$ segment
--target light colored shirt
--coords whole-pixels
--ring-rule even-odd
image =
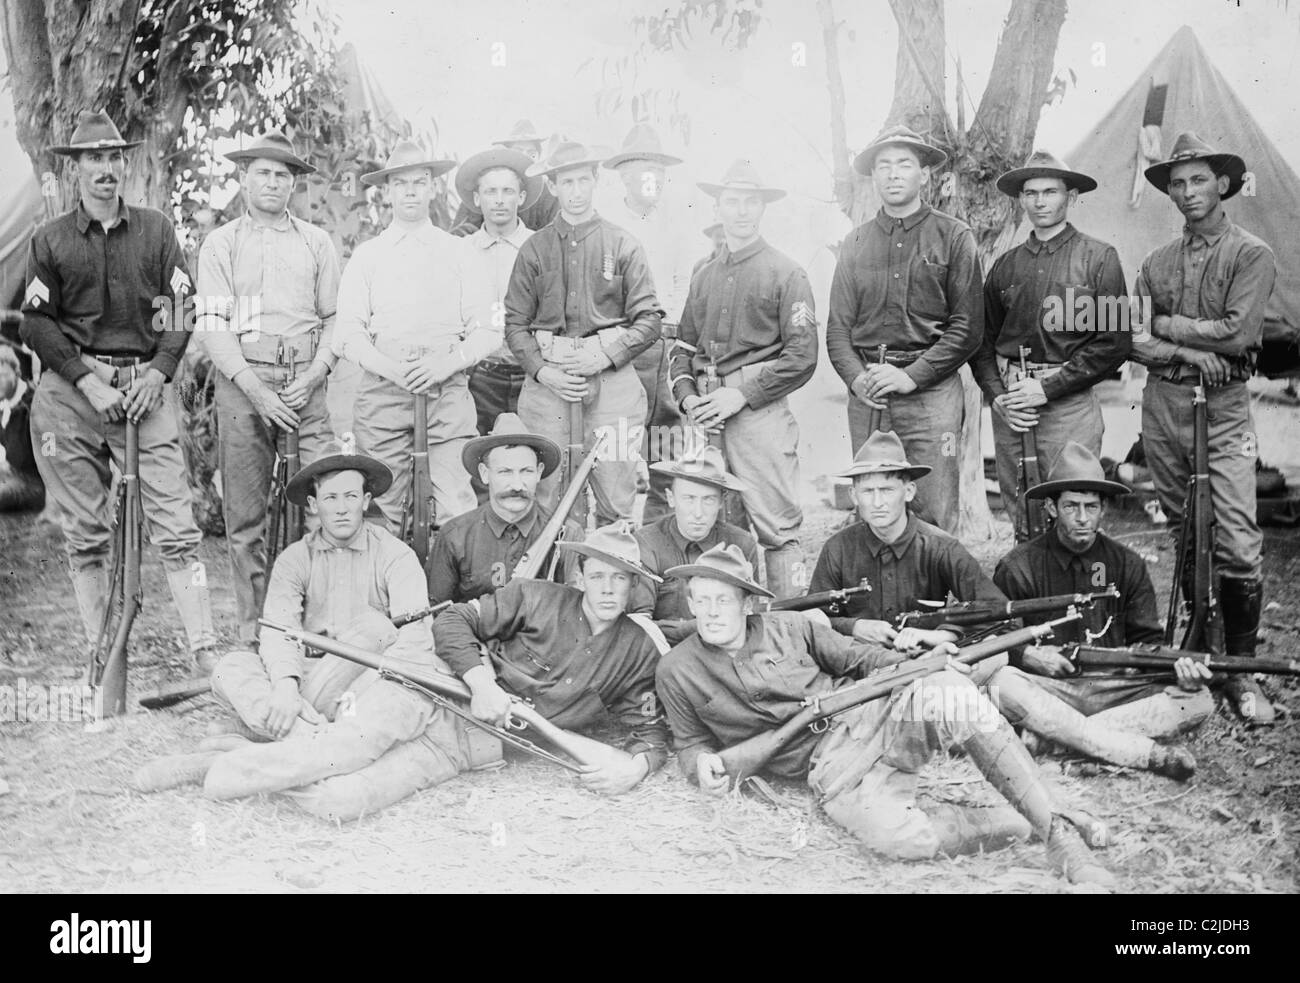
[[[496,326],[504,333],[505,317],[504,300],[515,261],[522,246],[533,233],[520,220],[513,233],[507,236],[494,235],[483,227],[461,240],[472,264],[479,264],[486,274],[490,288],[477,303],[480,324]],[[496,360],[519,364],[504,342],[490,357]]]
[[[427,605],[424,573],[414,552],[396,537],[376,525],[365,523],[350,543],[340,547],[331,546],[318,529],[286,548],[279,556],[269,577],[263,617],[282,625],[335,636],[368,608],[392,618],[424,609]],[[263,627],[260,633],[260,657],[272,682],[291,677],[301,679],[304,674],[304,657],[299,646],[280,633]],[[398,661],[428,667],[446,668],[435,660],[428,618],[398,628],[396,641],[384,653],[386,662]]]
[[[624,196],[601,211],[610,221],[626,230],[639,241],[645,250],[657,298],[664,311],[663,323],[679,324],[690,286],[694,262],[699,251],[696,245],[698,223],[690,213],[690,208],[674,208],[671,202],[659,201],[647,214],[629,204]]]
[[[331,348],[340,275],[339,257],[326,230],[286,213],[274,225],[258,225],[248,214],[219,227],[205,238],[198,259],[197,304],[202,305],[196,325],[197,337],[217,369],[229,379],[248,366],[240,342],[263,336],[296,338],[322,327],[316,357],[332,369],[338,360]]]
[[[481,264],[471,264],[461,242],[427,221],[414,229],[403,228],[394,223],[378,236],[358,246],[344,271],[340,286],[334,352],[369,369],[377,353],[400,359],[408,348],[456,350],[466,369],[501,346],[503,329],[481,321],[475,305],[492,290]]]

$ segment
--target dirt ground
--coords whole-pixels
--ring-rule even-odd
[[[130,772],[154,755],[193,748],[219,713],[208,696],[177,709],[153,713],[137,709],[95,733],[79,723],[0,723],[0,890],[27,892],[426,891],[572,891],[1065,892],[1071,888],[1045,868],[1043,845],[1034,842],[987,856],[899,864],[868,855],[820,813],[806,787],[778,783],[779,804],[741,794],[708,801],[681,778],[674,763],[625,797],[609,800],[581,790],[566,774],[542,762],[513,758],[501,771],[463,776],[358,823],[336,827],[307,816],[282,796],[228,803],[209,802],[194,787],[145,797],[125,788]],[[1126,892],[1295,892],[1300,881],[1300,704],[1294,684],[1268,684],[1284,715],[1268,732],[1248,732],[1223,709],[1190,743],[1201,768],[1191,784],[1060,757],[1043,758],[1042,768],[1068,801],[1107,821],[1113,843],[1103,855]],[[0,515],[0,686],[78,683],[85,653],[64,566],[58,529],[45,518]],[[181,636],[156,556],[147,550],[145,606],[133,635],[132,694],[184,673]],[[1300,531],[1267,536],[1267,655],[1300,656]],[[994,795],[965,760],[940,760],[926,773],[926,797],[992,804]],[[1139,516],[1113,516],[1108,527],[1146,555],[1163,597],[1172,556],[1164,535]],[[230,638],[233,606],[223,540],[203,542],[220,628]],[[846,515],[810,500],[807,547],[810,555]],[[1009,527],[999,519],[1000,536],[975,552],[989,566],[1009,545]]]

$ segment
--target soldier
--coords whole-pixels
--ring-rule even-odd
[[[534,233],[518,219],[521,206],[533,200],[544,187],[544,179],[525,177],[534,159],[519,152],[503,148],[496,148],[474,155],[461,164],[456,175],[456,188],[463,201],[470,202],[483,218],[482,226],[465,237],[464,244],[470,263],[480,265],[491,291],[479,299],[479,323],[500,328],[504,334],[505,314],[504,300],[513,266],[525,241]],[[515,414],[525,375],[508,345],[504,344],[476,364],[469,376],[469,388],[476,405],[478,434],[487,434],[502,413]]]
[[[1105,673],[1077,677],[1075,667],[1063,654],[1060,645],[1083,640],[1085,631],[1092,644],[1109,647],[1162,642],[1163,634],[1157,617],[1155,592],[1144,561],[1135,552],[1100,531],[1109,496],[1126,493],[1126,486],[1105,480],[1101,462],[1086,446],[1068,441],[1045,481],[1027,491],[1031,499],[1046,499],[1046,509],[1056,524],[1036,538],[1016,546],[997,566],[993,579],[1010,600],[1095,591],[1113,584],[1120,594],[1115,604],[1093,605],[1082,621],[1055,629],[1054,643],[1029,646],[987,680],[989,695],[1010,722],[1087,754],[1120,765],[1143,768],[1184,781],[1195,773],[1195,759],[1183,748],[1158,745],[1198,727],[1213,712],[1213,702],[1203,683],[1211,674],[1203,664],[1184,658],[1175,663],[1178,686],[1168,686],[1161,676]]]
[[[46,367],[32,402],[31,433],[34,446],[53,449],[35,459],[64,535],[74,590],[88,642],[96,644],[106,607],[110,573],[105,564],[110,549],[109,458],[123,465],[126,418],[138,424],[140,489],[150,541],[158,548],[197,669],[206,675],[215,661],[215,636],[206,581],[195,569],[201,535],[193,516],[171,380],[191,336],[175,318],[193,287],[172,222],[157,210],[127,205],[118,193],[127,165],[123,151],[140,143],[125,141],[105,112],[82,112],[69,144],[51,149],[72,160],[80,198],[76,208],[36,230],[30,245],[22,338]]]
[[[824,737],[810,729],[774,757],[766,770],[786,778],[806,778],[829,817],[861,839],[867,848],[896,859],[922,859],[991,849],[1028,836],[1031,828],[1045,841],[1051,866],[1074,883],[1112,884],[1112,875],[1093,857],[1039,775],[1031,757],[1004,719],[955,667],[932,674],[887,698],[860,705],[833,719]],[[752,598],[771,594],[753,582],[752,569],[736,547],[718,545],[692,564],[670,569],[670,576],[688,580],[689,604],[698,621],[698,632],[674,648],[662,660],[655,675],[683,775],[710,794],[723,794],[732,782],[718,751],[781,725],[811,700],[840,684],[904,660],[905,655],[870,644],[860,644],[797,613],[752,614]],[[937,749],[959,744],[987,780],[1014,808],[977,809],[943,804],[922,809],[916,801],[919,773]]]
[[[521,205],[518,216],[527,229],[535,231],[542,228],[550,223],[559,210],[559,202],[543,182],[539,182],[536,195],[529,194],[526,202]],[[540,160],[543,140],[530,120],[522,119],[515,123],[508,135],[501,140],[493,141],[492,145],[513,153],[524,154],[532,163]],[[484,216],[481,209],[468,197],[461,193],[461,205],[452,224],[452,235],[459,237],[470,235],[484,223]]]
[[[860,447],[870,435],[871,409],[882,410],[881,428],[897,431],[910,459],[933,469],[933,478],[918,490],[916,505],[922,516],[947,532],[955,533],[959,514],[960,446],[964,401],[958,370],[980,346],[982,327],[981,276],[973,233],[964,223],[921,202],[921,194],[947,156],[906,127],[892,127],[876,138],[853,162],[857,172],[871,177],[883,203],[878,215],[852,232],[841,247],[832,283],[826,337],[829,358],[849,389],[848,418],[852,447]],[[878,346],[887,345],[886,365],[878,365]]]
[[[645,252],[631,235],[599,216],[592,205],[600,158],[579,143],[563,142],[532,173],[546,176],[549,189],[559,198],[561,210],[553,222],[524,243],[512,274],[506,300],[506,338],[527,376],[519,400],[519,415],[529,429],[564,446],[581,441],[588,452],[599,434],[613,437],[592,479],[598,520],[632,519],[635,500],[636,475],[647,404],[646,395],[631,361],[659,338],[661,315]],[[557,477],[542,480],[537,496],[543,507],[554,510],[560,494]],[[571,407],[581,403],[581,433],[571,433]]]
[[[305,466],[319,456],[332,435],[324,382],[338,360],[331,347],[340,264],[329,233],[291,214],[289,203],[297,178],[316,169],[295,154],[290,140],[274,129],[255,139],[248,148],[224,155],[239,164],[247,213],[213,231],[204,240],[198,260],[198,294],[204,299],[198,338],[217,371],[215,384],[223,513],[233,576],[240,646],[257,647],[257,624],[266,590],[266,546],[262,535],[276,451],[287,431],[298,430],[300,460]]]
[[[757,567],[757,542],[749,532],[722,520],[723,497],[728,491],[741,492],[746,487],[726,470],[721,450],[705,444],[676,461],[661,462],[650,467],[672,482],[666,492],[671,513],[639,529],[635,534],[643,564],[652,572],[660,576],[669,568],[695,562],[701,554],[720,543],[737,545],[748,562]],[[687,603],[685,582],[668,579],[654,586],[643,580],[639,583],[633,599],[632,610],[648,612],[672,644],[694,632],[694,625]]]
[[[1194,449],[1192,387],[1205,381],[1209,424],[1209,466],[1215,526],[1214,561],[1218,576],[1227,655],[1254,656],[1262,602],[1261,569],[1262,534],[1255,517],[1255,428],[1246,385],[1260,351],[1263,316],[1277,273],[1270,246],[1230,221],[1222,204],[1242,188],[1247,167],[1239,155],[1218,151],[1190,132],[1179,135],[1170,159],[1145,169],[1148,182],[1170,197],[1187,222],[1181,235],[1144,258],[1135,291],[1155,315],[1147,331],[1133,336],[1133,357],[1150,368],[1142,403],[1142,435],[1159,502],[1176,530],[1182,516]],[[1226,688],[1242,718],[1255,725],[1272,724],[1275,712],[1252,676],[1232,675]]]
[[[335,353],[357,363],[363,371],[355,402],[354,430],[358,449],[385,463],[395,475],[394,485],[374,499],[393,533],[401,531],[402,503],[411,488],[415,393],[427,395],[428,463],[438,523],[475,508],[476,500],[459,456],[466,442],[476,434],[476,411],[465,374],[480,360],[501,347],[501,330],[480,322],[477,304],[491,292],[481,266],[470,264],[461,244],[431,223],[428,212],[436,177],[453,167],[452,161],[431,161],[414,141],[402,141],[394,148],[385,168],[362,176],[363,183],[385,187],[393,210],[393,222],[381,235],[358,246],[344,272],[339,289]]]
[[[691,245],[686,241],[690,220],[683,209],[665,199],[666,169],[682,163],[681,159],[662,152],[659,136],[649,124],[636,124],[625,138],[621,151],[605,161],[602,166],[618,173],[621,194],[601,214],[632,234],[646,251],[657,297],[663,309],[662,338],[633,360],[649,401],[641,455],[650,467],[647,495],[641,521],[648,524],[670,511],[664,494],[669,479],[652,465],[679,456],[685,448],[681,416],[668,385],[668,349],[676,335],[691,279]]]
[[[1068,220],[1068,212],[1080,195],[1096,189],[1096,180],[1073,170],[1047,151],[1034,151],[1024,165],[999,177],[996,187],[1009,197],[1018,197],[1034,229],[1025,241],[997,258],[984,284],[984,337],[972,364],[977,383],[992,402],[997,473],[1004,503],[1020,538],[1024,528],[1017,491],[1017,463],[1022,453],[1021,433],[1033,428],[1040,462],[1053,463],[1067,441],[1076,441],[1100,456],[1104,429],[1100,403],[1092,387],[1118,369],[1127,358],[1132,343],[1124,313],[1127,309],[1126,285],[1115,247],[1080,232]],[[1020,348],[1029,348],[1022,376]]]
[[[736,160],[719,183],[699,183],[700,188],[716,199],[716,212],[726,234],[726,248],[693,278],[671,364],[672,392],[692,424],[705,430],[722,430],[727,468],[748,487],[743,500],[765,554],[767,585],[779,598],[801,592],[806,576],[799,539],[803,518],[799,498],[798,425],[789,408],[787,396],[811,380],[817,361],[817,327],[810,284],[804,270],[761,238],[759,228],[767,204],[785,197],[785,191],[764,185],[750,161]],[[712,367],[722,386],[703,395],[700,382]]]
[[[495,591],[507,583],[524,554],[536,541],[551,516],[536,503],[537,482],[554,471],[560,460],[560,449],[553,441],[528,432],[515,414],[502,414],[491,434],[468,441],[461,456],[467,471],[478,474],[489,492],[486,504],[451,520],[441,528],[428,564],[428,595],[434,603],[446,600],[467,601]]]

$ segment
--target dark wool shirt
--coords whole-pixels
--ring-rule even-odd
[[[152,365],[170,381],[191,337],[184,324],[173,324],[177,295],[193,295],[192,281],[172,223],[158,210],[127,205],[119,199],[120,221],[106,232],[100,222],[92,220],[82,205],[36,229],[30,244],[21,336],[47,366],[72,384],[91,371],[79,358],[80,352],[152,359]]]
[[[440,527],[427,566],[429,598],[434,604],[446,600],[467,601],[495,591],[508,582],[523,555],[536,539],[550,517],[550,513],[535,504],[518,522],[507,522],[494,511],[488,502],[478,508],[455,517]]]

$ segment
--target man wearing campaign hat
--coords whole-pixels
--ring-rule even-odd
[[[535,231],[550,223],[559,209],[559,203],[543,181],[538,180],[535,190],[529,187],[527,197],[519,206],[518,217],[526,228]],[[492,142],[492,146],[527,157],[532,164],[541,158],[544,141],[530,120],[522,119],[515,123],[506,137]],[[472,197],[460,192],[461,203],[452,224],[451,234],[458,237],[468,236],[483,225],[486,219],[484,212],[473,201]]]
[[[246,213],[205,236],[198,260],[199,315],[196,336],[217,370],[215,387],[223,513],[233,576],[240,642],[246,646],[256,646],[258,618],[266,590],[266,545],[263,538],[268,493],[277,449],[288,431],[298,431],[301,462],[309,463],[321,454],[332,433],[324,382],[338,360],[331,343],[341,265],[328,232],[291,214],[289,204],[297,179],[316,170],[295,153],[291,141],[278,130],[268,130],[242,149],[224,155],[239,166]]]
[[[529,432],[516,414],[501,414],[490,434],[469,440],[461,454],[466,471],[477,475],[488,490],[488,502],[451,520],[440,529],[427,566],[429,595],[432,602],[470,600],[499,589],[510,580],[516,567],[552,516],[535,501],[538,482],[553,472],[560,462],[561,451],[553,441]],[[581,531],[568,527],[570,536]]]
[[[751,161],[740,159],[733,163],[718,183],[699,183],[699,187],[716,200],[715,212],[725,229],[726,247],[692,279],[670,368],[674,396],[694,427],[723,431],[727,467],[747,488],[743,501],[764,551],[768,586],[782,599],[800,592],[806,577],[800,539],[803,516],[799,494],[798,425],[788,406],[788,396],[811,380],[817,361],[817,325],[811,288],[804,269],[763,240],[759,227],[767,205],[784,197],[786,191],[765,185]],[[711,369],[722,384],[707,396],[700,390]]]
[[[1053,644],[1033,645],[1012,657],[1012,667],[998,670],[987,682],[989,695],[1013,724],[1084,753],[1120,765],[1146,769],[1185,781],[1195,772],[1195,761],[1185,749],[1157,744],[1151,740],[1168,741],[1200,725],[1213,712],[1213,702],[1203,684],[1211,675],[1203,664],[1187,658],[1174,663],[1178,686],[1169,686],[1161,674],[1093,673],[1080,677],[1060,646],[1084,641],[1107,648],[1163,641],[1154,589],[1144,559],[1100,530],[1109,498],[1128,492],[1126,486],[1106,480],[1099,458],[1085,445],[1071,441],[1060,452],[1044,481],[1026,492],[1030,498],[1044,500],[1055,525],[1034,539],[1018,545],[997,564],[993,581],[1013,600],[1096,591],[1114,585],[1120,597],[1092,604],[1081,621],[1056,628]],[[1040,623],[1051,616],[1026,616],[1026,623]]]
[[[583,542],[561,542],[560,547],[578,557],[580,588],[526,578],[512,581],[495,593],[451,607],[434,622],[436,648],[474,693],[470,711],[481,719],[505,724],[514,698],[530,700],[537,712],[558,726],[574,729],[588,728],[609,714],[627,733],[621,752],[612,748],[603,765],[580,776],[584,787],[611,795],[626,791],[666,763],[668,732],[654,694],[654,673],[660,654],[668,648],[662,636],[646,616],[626,614],[636,579],[659,580],[642,564],[636,541],[621,523],[597,529]]]
[[[1022,433],[1033,428],[1041,461],[1053,461],[1068,441],[1077,441],[1100,455],[1104,428],[1100,403],[1093,388],[1125,362],[1131,347],[1125,279],[1115,247],[1078,231],[1067,217],[1079,196],[1097,188],[1095,179],[1073,170],[1049,152],[1038,150],[1020,167],[1003,174],[996,183],[1001,192],[1019,200],[1033,228],[1027,239],[995,260],[984,285],[984,337],[971,365],[977,382],[992,402],[997,475],[1019,541],[1027,538],[1018,494],[1017,465],[1022,453]],[[1022,372],[1020,348],[1029,349]]]
[[[527,375],[518,402],[519,415],[529,429],[564,446],[581,441],[588,452],[599,435],[610,435],[613,451],[602,458],[592,477],[598,520],[632,519],[642,432],[646,422],[647,398],[632,361],[659,338],[662,313],[644,249],[629,233],[598,215],[592,199],[602,156],[576,141],[561,141],[531,173],[544,176],[562,206],[554,221],[525,242],[513,270],[506,298],[506,340]],[[542,480],[538,495],[543,506],[553,510],[561,494],[558,476]],[[581,403],[583,433],[571,434],[571,406]]]
[[[897,631],[892,624],[900,613],[915,609],[920,600],[946,601],[950,593],[959,601],[1005,601],[1003,595],[980,569],[978,562],[956,538],[908,511],[931,467],[910,463],[897,433],[877,431],[861,446],[851,466],[835,475],[852,479],[859,521],[835,533],[824,543],[808,591],[815,592],[856,587],[865,579],[872,590],[853,596],[839,616],[830,617],[831,627],[856,639],[910,651],[959,638],[959,632],[908,627]]]
[[[757,542],[748,531],[722,520],[723,498],[729,492],[744,492],[745,485],[726,470],[722,451],[711,445],[705,444],[674,461],[665,461],[651,465],[652,475],[662,475],[669,484],[666,494],[671,513],[639,528],[635,534],[645,566],[661,577],[668,568],[693,562],[703,553],[719,544],[736,544],[751,565],[757,565]],[[649,612],[670,642],[679,641],[694,628],[687,602],[685,581],[667,579],[656,585],[641,581],[633,597],[633,610]]]
[[[1215,525],[1214,552],[1227,655],[1254,656],[1262,602],[1261,567],[1262,534],[1255,517],[1255,429],[1246,382],[1253,373],[1261,345],[1263,317],[1277,275],[1273,253],[1266,243],[1230,221],[1221,203],[1241,191],[1246,179],[1246,163],[1235,154],[1218,151],[1189,131],[1178,136],[1170,159],[1146,168],[1147,181],[1171,199],[1187,222],[1181,235],[1144,258],[1134,292],[1151,307],[1152,322],[1133,338],[1133,357],[1150,368],[1142,405],[1142,434],[1153,482],[1172,529],[1179,529],[1191,468],[1194,439],[1192,386],[1205,384],[1209,426],[1209,471]],[[1233,675],[1227,688],[1244,720],[1257,725],[1272,723],[1275,712],[1250,674]]]
[[[393,221],[380,235],[358,246],[346,267],[340,284],[334,344],[337,354],[358,364],[363,371],[354,406],[354,430],[358,448],[384,462],[394,474],[393,486],[375,499],[392,532],[401,529],[403,501],[411,490],[415,393],[426,395],[429,471],[435,506],[435,522],[440,523],[474,508],[477,502],[460,458],[465,443],[476,434],[476,409],[468,388],[467,372],[501,346],[501,327],[481,321],[482,299],[491,292],[483,266],[472,262],[459,242],[433,225],[427,212],[437,178],[455,165],[452,161],[433,160],[415,143],[406,139],[395,146],[385,168],[361,176],[364,184],[384,187],[393,211]]]
[[[910,458],[933,469],[931,479],[918,490],[917,507],[928,520],[952,534],[957,528],[964,398],[958,370],[978,349],[982,334],[982,282],[974,236],[967,224],[927,205],[920,197],[947,156],[905,126],[887,128],[853,161],[856,171],[871,178],[882,201],[880,212],[848,235],[840,249],[831,288],[826,340],[830,360],[849,389],[848,418],[852,446],[859,447],[870,435],[873,408],[882,412],[882,428],[897,431]],[[886,345],[886,364],[879,364],[880,345]]]
[[[206,579],[195,575],[201,533],[194,521],[171,381],[189,341],[190,332],[174,319],[194,290],[172,221],[157,210],[128,205],[119,193],[127,165],[124,151],[140,141],[125,141],[105,112],[82,112],[69,143],[52,149],[71,161],[80,194],[75,209],[35,230],[29,250],[21,336],[45,367],[31,405],[30,427],[34,446],[53,449],[35,460],[64,536],[77,603],[89,644],[96,645],[108,600],[111,517],[109,458],[123,466],[127,418],[138,426],[140,487],[150,540],[158,549],[197,669],[206,674],[215,658],[215,636]]]
[[[785,778],[806,779],[829,817],[859,838],[868,849],[896,859],[925,859],[997,848],[1036,832],[1046,844],[1050,864],[1071,881],[1108,885],[1114,880],[1081,840],[1009,724],[956,666],[930,675],[884,699],[865,703],[835,718],[824,734],[807,729],[767,764],[766,771]],[[690,608],[698,620],[698,632],[671,650],[660,662],[655,678],[683,775],[709,794],[724,794],[733,780],[718,752],[781,725],[811,701],[846,682],[907,659],[902,653],[868,643],[855,643],[830,628],[794,612],[752,614],[752,598],[772,596],[754,582],[753,569],[735,545],[717,545],[693,563],[670,569],[668,575],[687,580]],[[988,781],[1012,806],[987,809],[941,804],[921,807],[916,800],[920,773],[937,748],[960,745]],[[948,642],[935,652],[954,650]]]
[[[459,168],[456,175],[457,193],[481,215],[484,223],[462,240],[470,262],[481,266],[490,291],[479,298],[479,322],[500,327],[504,335],[505,313],[504,301],[513,266],[525,241],[534,233],[519,219],[521,207],[534,200],[546,184],[541,177],[526,177],[534,158],[506,147],[494,147],[468,158]],[[469,387],[477,409],[477,428],[480,435],[487,434],[501,413],[515,414],[525,374],[504,340],[499,348],[478,362],[469,376]]]

